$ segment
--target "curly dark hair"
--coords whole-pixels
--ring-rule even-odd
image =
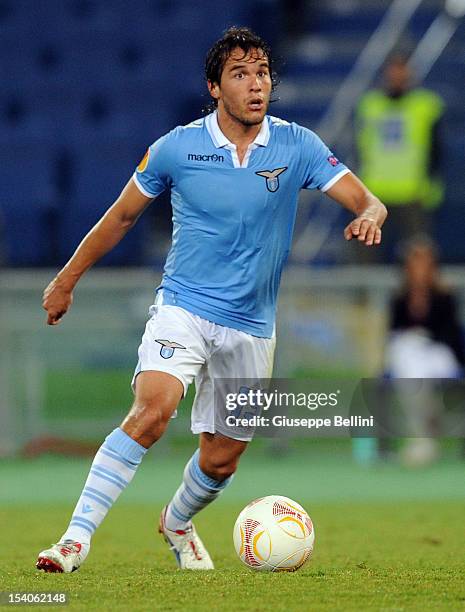
[[[236,48],[242,49],[244,53],[244,58],[251,50],[260,49],[266,56],[269,64],[272,83],[272,91],[274,91],[278,83],[278,78],[274,68],[274,59],[272,55],[271,47],[259,36],[250,29],[246,27],[239,27],[233,26],[224,31],[223,36],[218,40],[215,43],[208,52],[205,61],[205,76],[207,81],[219,84],[221,80],[221,76],[226,62],[232,51]],[[217,105],[217,100],[211,100],[204,108],[204,112],[208,113],[214,111]]]

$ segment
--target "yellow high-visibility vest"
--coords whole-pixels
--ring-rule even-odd
[[[396,99],[391,98],[379,90],[369,91],[360,101],[357,112],[358,133],[357,142],[361,165],[359,169],[360,177],[370,190],[388,205],[405,205],[417,201],[427,208],[433,208],[441,203],[443,196],[443,187],[440,181],[431,177],[429,171],[433,127],[443,113],[443,103],[440,97],[432,91],[421,89],[415,89]]]

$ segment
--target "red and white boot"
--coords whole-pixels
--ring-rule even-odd
[[[198,535],[192,522],[189,527],[184,530],[180,530],[173,531],[168,529],[165,524],[164,519],[166,512],[166,506],[161,513],[158,532],[162,534],[165,540],[174,554],[178,565],[180,569],[197,570],[209,570],[214,569],[214,565],[209,554]]]
[[[53,545],[49,548],[39,553],[38,559],[36,565],[37,569],[53,573],[70,573],[78,569],[85,559],[89,550],[89,546],[83,546],[81,543],[70,540],[66,540]]]

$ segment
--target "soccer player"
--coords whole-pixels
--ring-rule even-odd
[[[213,564],[192,523],[193,516],[219,496],[229,484],[251,436],[233,434],[215,415],[213,388],[215,378],[270,378],[275,344],[274,320],[281,272],[290,248],[299,189],[319,189],[353,212],[356,218],[343,230],[346,240],[356,239],[370,246],[379,244],[386,210],[383,204],[345,167],[310,129],[266,115],[275,82],[271,50],[265,42],[247,28],[230,28],[208,53],[206,60],[206,79],[215,110],[203,118],[171,131],[152,145],[116,201],[85,237],[74,254],[45,290],[43,306],[48,313],[48,325],[56,325],[71,306],[75,284],[90,267],[119,242],[154,198],[170,188],[173,213],[173,241],[139,349],[139,359],[133,379],[134,403],[121,425],[108,435],[96,455],[69,525],[57,544],[39,554],[37,568],[52,572],[70,572],[79,568],[89,552],[91,537],[114,503],[132,479],[147,450],[162,436],[188,386],[195,380],[196,395],[192,410],[192,432],[199,435],[199,448],[187,463],[181,484],[161,514],[159,528],[182,569],[213,569]]]

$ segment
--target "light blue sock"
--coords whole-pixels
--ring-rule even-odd
[[[174,531],[179,530],[184,530],[188,525],[193,516],[217,498],[218,496],[232,480],[233,476],[221,481],[217,481],[209,477],[200,469],[199,462],[199,450],[197,450],[191,458],[185,467],[183,481],[170,502],[167,507],[164,519],[166,527],[170,530]]]
[[[138,443],[118,427],[106,437],[105,441],[96,454],[83,490],[75,508],[68,528],[60,541],[69,539],[86,544],[90,543],[91,537],[121,493],[131,481],[147,449]]]

